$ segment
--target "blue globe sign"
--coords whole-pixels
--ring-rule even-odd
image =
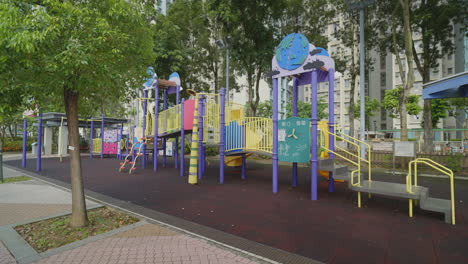
[[[282,68],[286,70],[292,70],[296,69],[302,65],[308,56],[309,52],[309,42],[307,38],[303,35],[298,33],[292,33],[285,37],[281,42],[276,49],[276,58],[278,65]]]

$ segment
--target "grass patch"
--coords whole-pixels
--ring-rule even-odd
[[[88,226],[81,228],[74,228],[69,225],[71,219],[71,215],[63,216],[36,222],[15,227],[15,229],[34,249],[40,253],[52,249],[80,240],[103,233],[104,233],[117,228],[138,222],[139,219],[106,207],[102,207],[87,211],[89,222]]]
[[[26,176],[18,176],[16,177],[4,178],[2,183],[0,180],[0,184],[5,183],[11,183],[15,182],[26,181],[31,180],[31,178]]]

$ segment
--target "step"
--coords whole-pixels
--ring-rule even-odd
[[[420,208],[429,211],[444,213],[445,217],[445,222],[447,223],[451,223],[451,212],[452,210],[451,205],[451,201],[446,199],[443,199],[435,198],[428,197],[424,199],[421,199],[420,204]]]
[[[387,196],[403,198],[408,199],[413,199],[417,200],[421,198],[421,193],[427,190],[427,188],[419,186],[413,187],[413,193],[408,193],[406,189],[406,184],[394,183],[378,181],[361,180],[361,186],[350,186],[350,190],[351,189],[358,192],[363,192],[382,195]]]

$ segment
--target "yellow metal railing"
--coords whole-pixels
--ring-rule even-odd
[[[101,138],[94,138],[93,141],[93,153],[101,153],[102,146],[101,145]]]
[[[243,120],[244,125],[245,137],[245,150],[268,152],[266,153],[272,153],[273,147],[273,124],[272,119],[267,118],[255,117],[245,117]]]
[[[417,168],[418,164],[424,164],[448,176],[450,181],[450,191],[451,209],[451,213],[452,225],[455,225],[455,211],[454,188],[454,175],[452,170],[430,159],[426,158],[417,158],[409,163],[409,172],[406,179],[407,191],[409,193],[414,193],[413,187],[417,187],[417,176],[418,178]],[[409,198],[409,214],[411,218],[412,216],[413,200]],[[414,186],[412,183],[412,177],[414,176]],[[412,169],[414,165],[414,175]]]
[[[220,105],[217,101],[218,97],[209,96],[211,97],[206,98],[204,102],[203,113],[202,118],[203,116],[203,143],[215,144],[220,142]]]
[[[173,132],[177,131],[181,129],[181,117],[182,115],[181,110],[182,112],[181,104],[179,104],[160,112],[158,116],[158,133],[160,134]],[[154,123],[156,122],[152,122],[152,131],[154,131]]]
[[[230,102],[226,102],[225,107],[225,124],[229,124],[232,121],[236,120],[240,120],[244,118],[245,116],[245,106],[241,104]]]

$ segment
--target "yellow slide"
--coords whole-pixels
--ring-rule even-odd
[[[226,156],[225,159],[225,165],[231,167],[235,167],[242,166],[242,156]],[[247,153],[246,156],[247,159],[249,157],[253,154],[251,153]]]
[[[318,174],[323,177],[327,179],[329,179],[329,171],[326,171],[318,170]],[[322,151],[320,155],[320,158],[325,159],[327,159],[329,156],[327,152],[326,151]],[[334,182],[345,182],[342,180],[334,180]]]

